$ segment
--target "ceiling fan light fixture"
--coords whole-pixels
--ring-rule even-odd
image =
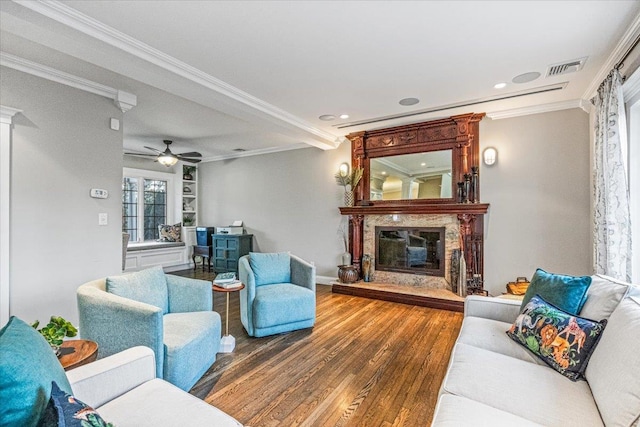
[[[165,153],[161,155],[157,158],[157,159],[159,163],[165,166],[170,167],[174,165],[178,162],[178,158],[172,154],[169,154]]]

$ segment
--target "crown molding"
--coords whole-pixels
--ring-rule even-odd
[[[281,147],[274,147],[230,154],[229,155],[213,156],[201,159],[203,163],[208,162],[212,162],[225,160],[239,158],[282,152],[301,149],[310,148],[308,144],[304,143],[299,143]]]
[[[33,75],[78,89],[101,96],[112,99],[116,105],[123,113],[128,111],[132,108],[137,105],[137,97],[133,94],[123,91],[64,72],[11,54],[0,51],[0,65]]]
[[[21,110],[10,107],[0,105],[0,123],[5,124],[12,124],[13,116],[22,112],[24,110]]]
[[[640,12],[635,18],[632,23],[618,43],[609,56],[607,60],[596,75],[584,93],[582,98],[588,100],[594,97],[600,85],[622,57],[626,51],[630,48],[638,37],[640,37]]]
[[[335,135],[317,128],[305,121],[287,112],[202,71],[115,29],[56,0],[12,0],[17,4],[57,21],[67,26],[177,75],[218,93],[251,108],[305,132],[314,135],[319,141],[310,140],[307,144],[312,145],[325,150],[337,148],[340,144]]]
[[[528,115],[576,108],[580,108],[587,113],[590,111],[590,107],[589,102],[583,99],[575,99],[577,100],[572,100],[553,103],[543,104],[513,109],[499,111],[487,112],[486,116],[494,120],[509,118]]]

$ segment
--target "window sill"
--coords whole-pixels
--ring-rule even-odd
[[[127,252],[131,252],[148,250],[161,249],[176,247],[184,247],[186,243],[182,242],[142,242],[140,243],[129,243],[127,248]]]

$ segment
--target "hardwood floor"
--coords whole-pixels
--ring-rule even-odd
[[[463,321],[461,313],[331,293],[331,286],[317,285],[317,318],[315,328],[262,338],[250,338],[240,324],[238,292],[231,293],[230,314],[230,332],[236,339],[236,350],[230,354],[219,354],[215,363],[190,392],[196,396],[228,413],[246,425],[254,427],[267,426],[427,426],[431,422],[439,388],[445,373],[450,353]],[[216,293],[214,297],[214,308],[225,320],[225,295]],[[211,279],[213,274],[189,270],[172,274]]]

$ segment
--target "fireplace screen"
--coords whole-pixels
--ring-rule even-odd
[[[376,247],[375,269],[379,271],[391,271],[444,277],[444,259],[445,227],[375,227]]]

